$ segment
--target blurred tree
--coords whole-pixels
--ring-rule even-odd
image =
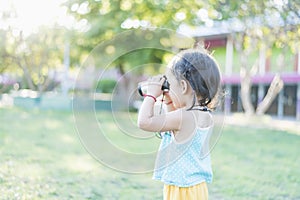
[[[8,68],[9,64],[8,65],[7,60],[3,59],[3,54],[4,56],[5,49],[7,38],[7,32],[5,30],[1,30],[0,28],[0,56],[1,54],[0,61],[0,74],[1,74]]]
[[[233,27],[238,24],[243,30],[239,32],[234,32],[235,48],[240,53],[241,63],[240,61],[241,89],[241,94],[242,104],[246,114],[264,114],[270,106],[277,95],[283,87],[283,82],[280,77],[280,70],[274,78],[264,99],[260,102],[255,110],[250,98],[251,92],[251,77],[258,72],[260,66],[265,64],[263,59],[267,59],[270,55],[271,49],[275,47],[282,49],[281,54],[277,63],[279,69],[283,69],[285,64],[283,55],[289,48],[294,54],[299,53],[300,25],[300,1],[278,0],[252,1],[245,0],[239,1],[219,1],[211,0],[212,6],[221,14],[223,19],[227,19],[231,21]],[[257,57],[256,63],[249,63],[248,57],[255,52],[261,52],[264,57]]]
[[[201,1],[168,1],[148,0],[144,1],[140,0],[104,0],[100,1],[88,0],[72,0],[65,4],[68,9],[69,13],[76,17],[78,20],[85,28],[82,29],[85,34],[86,38],[79,38],[77,43],[89,51],[91,50],[101,42],[111,38],[116,34],[126,30],[134,28],[157,27],[169,28],[175,31],[184,20],[192,22],[196,20],[196,13],[205,3]]]
[[[65,39],[67,35],[72,33],[67,33],[66,28],[55,25],[50,27],[44,26],[40,27],[36,30],[32,30],[31,34],[24,34],[22,30],[14,23],[13,23],[17,15],[16,11],[13,6],[8,8],[2,9],[0,13],[0,36],[0,73],[5,73],[14,74],[22,78],[20,81],[20,87],[38,91],[41,95],[43,91],[51,90],[59,84],[57,81],[56,73],[59,68],[63,68],[63,60]]]
[[[37,32],[25,37],[21,31],[15,30],[10,28],[10,29],[3,31],[3,41],[1,49],[1,69],[10,72],[14,72],[24,77],[21,83],[23,88],[28,88],[37,91],[41,93],[47,90],[51,90],[57,83],[55,81],[56,69],[62,66],[64,42],[63,40],[64,30],[59,28],[55,29],[42,28]]]
[[[132,88],[132,82],[136,87],[137,77],[132,74],[125,74],[129,70],[140,65],[144,65],[148,63],[162,63],[164,56],[168,52],[155,48],[150,48],[132,49],[132,51],[124,51],[134,45],[137,47],[143,47],[143,43],[148,43],[144,47],[160,46],[171,49],[167,44],[155,44],[162,38],[170,39],[170,33],[164,35],[160,33],[152,38],[153,36],[149,31],[145,30],[155,27],[159,27],[168,28],[174,30],[185,20],[192,21],[196,19],[196,12],[203,6],[203,2],[199,1],[166,1],[148,0],[144,1],[138,0],[104,0],[100,1],[86,0],[75,0],[66,2],[66,6],[70,14],[74,16],[82,26],[82,37],[77,38],[76,43],[82,50],[88,53],[103,42],[114,40],[114,36],[127,30],[131,30],[139,28],[146,31],[136,30],[136,33],[129,34],[128,38],[122,37],[118,42],[112,43],[98,55],[102,55],[101,58],[106,60],[105,55],[108,59],[112,57],[116,58],[111,65],[116,67],[123,78],[124,83],[118,85],[124,88],[119,89],[123,95],[129,95],[128,91]],[[108,66],[103,66],[103,60],[101,60],[95,66],[104,68]],[[146,67],[141,67],[137,73],[141,73]],[[193,43],[186,43],[187,47],[191,47]],[[118,54],[120,52],[126,53],[122,55]],[[134,39],[133,34],[137,34]]]
[[[299,44],[299,1],[283,0],[273,0],[255,1],[243,0],[239,1],[217,0],[180,1],[146,0],[73,0],[66,3],[65,4],[70,14],[74,16],[82,25],[81,37],[77,37],[76,44],[80,46],[81,51],[88,53],[101,42],[112,39],[114,35],[128,29],[158,27],[169,28],[175,30],[182,24],[195,25],[195,26],[204,25],[210,27],[214,25],[214,21],[220,21],[224,20],[228,21],[233,29],[235,42],[235,46],[241,57],[242,102],[244,109],[247,114],[264,113],[270,105],[275,97],[282,88],[282,81],[278,75],[274,78],[269,91],[265,98],[255,111],[250,98],[251,81],[251,77],[258,69],[259,57],[256,63],[249,63],[247,59],[251,53],[259,51],[266,51],[275,45],[279,45],[298,50]],[[133,53],[141,63],[147,63],[154,60],[158,62],[162,61],[163,56],[165,52],[158,53],[150,50],[148,52],[142,51]],[[129,59],[122,55],[115,63],[121,74],[125,74],[126,70],[136,66],[136,59]],[[242,31],[236,32],[236,26],[242,26]],[[116,49],[113,45],[110,49]],[[109,51],[103,54],[109,55]]]

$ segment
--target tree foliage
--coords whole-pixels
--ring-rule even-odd
[[[62,61],[64,46],[63,47],[64,41],[62,36],[63,30],[61,29],[51,29],[45,28],[39,30],[39,31],[28,36],[24,36],[22,32],[17,32],[13,29],[3,30],[2,33],[4,37],[1,50],[1,68],[7,72],[13,72],[18,74],[24,78],[20,80],[22,88],[27,88],[41,92],[51,89],[58,83],[54,82],[56,70],[62,66]]]
[[[30,34],[25,32],[13,22],[18,14],[12,5],[12,8],[2,9],[0,13],[0,20],[1,24],[0,31],[0,73],[13,74],[19,83],[21,88],[29,89],[37,91],[41,93],[44,91],[51,90],[59,84],[57,78],[57,71],[61,70],[63,61],[66,29],[57,25],[50,26],[41,26],[37,29],[32,31]]]
[[[248,63],[247,58],[252,52],[263,51],[268,51],[274,47],[281,48],[289,48],[295,53],[299,51],[300,20],[299,15],[300,4],[298,1],[278,0],[252,1],[247,0],[235,1],[222,0],[196,1],[169,1],[149,0],[143,1],[139,0],[131,1],[127,0],[115,1],[72,0],[66,4],[70,13],[78,19],[86,23],[86,29],[84,34],[86,39],[80,44],[88,50],[92,49],[100,42],[109,39],[115,34],[128,29],[151,26],[176,29],[182,24],[186,24],[196,26],[202,25],[213,26],[215,21],[225,21],[231,26],[235,42],[237,51],[241,53],[241,61],[242,97],[244,108],[247,113],[254,113],[254,109],[250,99],[251,77],[257,69],[257,63]],[[282,80],[277,75],[271,85],[273,86],[271,92],[265,97],[272,100],[282,88]],[[142,61],[153,59],[153,52],[144,53],[143,52],[134,54]],[[258,113],[266,110],[272,101],[263,101],[262,105],[258,106]],[[121,57],[117,66],[122,67],[126,60],[137,60],[135,59],[122,59]],[[157,58],[161,58],[164,52],[162,52]],[[135,62],[128,65],[134,67]]]
[[[102,42],[113,39],[115,35],[128,30],[139,28],[146,29],[152,27],[161,27],[176,30],[183,20],[190,21],[195,21],[197,12],[205,3],[201,1],[170,1],[148,0],[144,1],[138,0],[130,1],[132,0],[111,0],[96,1],[90,0],[75,0],[69,1],[64,5],[68,8],[69,13],[74,16],[77,20],[83,24],[83,29],[82,33],[83,37],[78,38],[75,42],[79,45],[82,50],[89,52]],[[148,49],[134,52],[129,55],[120,57],[118,61],[115,63],[121,73],[125,73],[123,67],[128,68],[134,67],[138,59],[128,59],[133,56],[138,57],[140,63],[157,62],[161,62],[163,58],[164,52]]]
[[[116,35],[128,30],[138,29],[150,30],[154,27],[167,28],[175,31],[183,24],[194,26],[203,26],[212,27],[225,20],[232,32],[236,48],[241,54],[241,67],[242,85],[244,93],[243,102],[246,112],[254,113],[254,109],[249,99],[251,84],[250,78],[257,69],[257,63],[248,63],[247,58],[251,53],[263,50],[267,52],[273,47],[291,50],[293,54],[299,52],[300,40],[300,2],[289,0],[275,0],[253,1],[245,0],[237,1],[219,0],[175,1],[152,0],[71,0],[64,3],[68,13],[77,19],[77,28],[70,30],[67,34],[65,29],[49,28],[43,29],[25,38],[21,31],[17,34],[13,27],[5,30],[0,30],[1,39],[0,60],[0,71],[13,71],[24,75],[24,81],[29,88],[42,91],[47,89],[51,71],[62,64],[64,45],[67,41],[70,45],[71,66],[81,65],[95,47],[100,44],[113,39]],[[135,50],[119,56],[111,64],[117,68],[121,74],[138,65],[146,63],[163,63],[168,52],[149,48],[147,49]],[[110,57],[118,55],[122,51],[117,44],[113,44],[99,52],[105,61],[105,56]],[[10,13],[2,13],[2,20],[6,20],[11,17]],[[274,95],[267,95],[270,100],[279,92],[278,88],[272,90]],[[141,39],[147,38],[147,31],[138,33]],[[166,45],[168,38],[162,35],[160,42]],[[141,42],[136,40],[134,41],[119,41],[129,46],[134,42]],[[99,60],[96,67],[102,67],[103,60]],[[147,39],[155,45],[156,41]],[[272,85],[280,86],[279,82]],[[262,111],[267,109],[259,107]]]
[[[230,9],[237,8],[237,12],[227,16],[239,23],[242,28],[240,32],[235,33],[234,37],[237,51],[240,52],[241,62],[241,95],[243,107],[247,114],[261,114],[265,113],[277,95],[283,87],[283,82],[280,77],[280,72],[275,76],[265,97],[257,106],[256,112],[250,98],[251,88],[251,77],[258,72],[259,65],[265,65],[260,63],[261,59],[269,58],[271,51],[274,47],[282,50],[278,58],[284,58],[283,54],[289,49],[291,52],[295,54],[299,52],[300,26],[300,13],[299,11],[300,3],[295,1],[276,1],[270,0],[268,1],[239,1],[234,5],[228,4]],[[246,60],[252,52],[261,52],[264,58],[257,57],[256,63],[250,63]],[[284,60],[277,63],[279,69],[284,69]]]

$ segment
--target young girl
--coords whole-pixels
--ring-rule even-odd
[[[147,93],[141,106],[138,117],[138,126],[145,131],[161,132],[162,140],[156,160],[153,178],[162,181],[164,185],[163,195],[165,200],[197,200],[208,199],[208,194],[207,183],[212,182],[212,172],[208,146],[209,134],[213,125],[212,117],[209,111],[213,109],[216,104],[217,95],[220,88],[220,72],[215,60],[203,50],[189,49],[181,52],[175,56],[168,66],[166,72],[166,76],[159,75],[149,79]],[[159,96],[163,94],[162,85],[166,79],[170,83],[169,92],[164,92],[164,101],[167,107],[167,112],[158,116],[153,113],[154,104]]]

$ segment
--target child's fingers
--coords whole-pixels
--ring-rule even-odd
[[[160,76],[160,84],[162,85],[166,79],[164,76]]]

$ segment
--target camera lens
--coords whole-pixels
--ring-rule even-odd
[[[165,92],[169,90],[170,85],[168,81],[167,80],[166,78],[162,86],[161,90],[163,90]]]
[[[138,92],[142,97],[145,94],[147,94],[147,90],[148,88],[146,80],[145,82],[142,82],[138,84]],[[162,85],[161,90],[164,92],[168,92],[169,90],[170,85],[165,76],[164,75],[165,80],[163,84]]]

